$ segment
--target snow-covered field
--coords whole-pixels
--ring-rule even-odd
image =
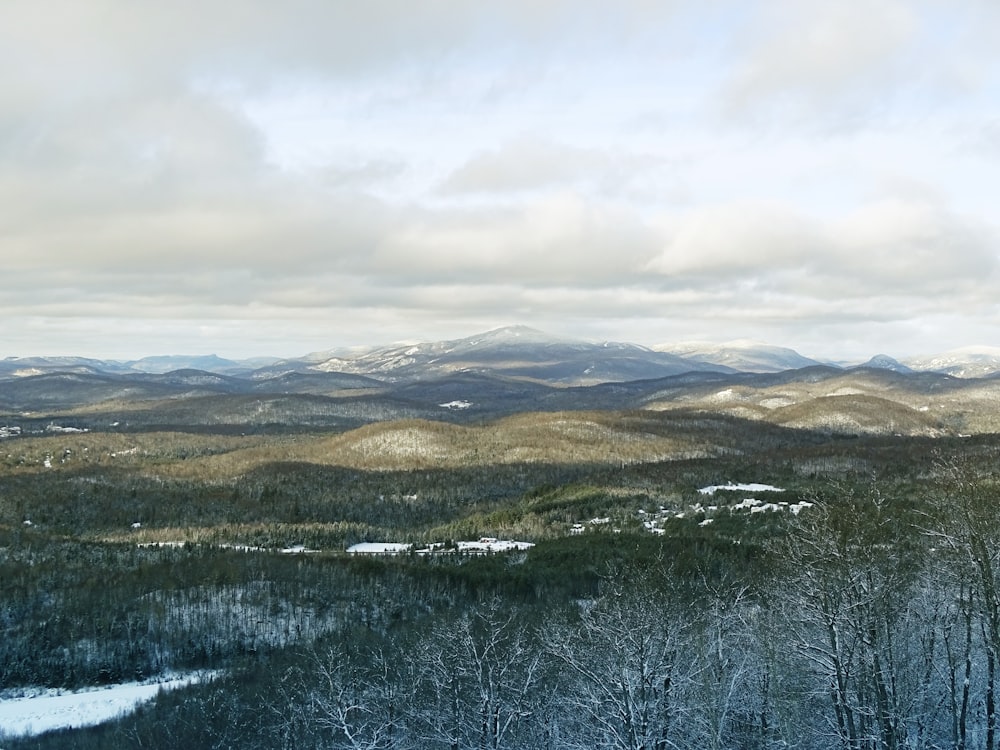
[[[421,555],[446,553],[456,549],[460,552],[482,553],[505,552],[530,549],[535,544],[528,542],[504,540],[484,536],[477,541],[457,541],[454,548],[446,548],[443,543],[433,543],[425,547],[416,550],[416,554]],[[353,555],[397,555],[407,553],[414,547],[410,543],[364,542],[348,547],[347,552]]]
[[[714,485],[698,489],[699,494],[712,495],[721,490],[728,491],[763,492],[765,491],[774,492],[783,492],[783,489],[771,485],[756,483],[744,483],[738,484],[731,483],[724,485]]]
[[[154,698],[160,690],[171,690],[214,678],[218,673],[201,672],[156,682],[134,682],[76,691],[44,690],[32,695],[0,701],[0,736],[14,737],[40,734],[47,731],[96,725],[133,711],[137,706]]]
[[[452,410],[462,410],[467,409],[473,406],[471,402],[464,400],[454,400],[446,403],[439,404],[440,407]]]
[[[459,551],[468,552],[505,552],[515,550],[526,550],[536,546],[532,543],[528,542],[504,540],[499,540],[495,538],[482,538],[477,541],[457,541],[456,545]]]
[[[412,544],[406,543],[368,542],[354,544],[346,549],[348,553],[354,555],[396,555],[406,553],[412,548]]]

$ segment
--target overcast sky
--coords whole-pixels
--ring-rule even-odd
[[[169,353],[290,356],[351,345],[454,338],[517,322],[571,337],[641,343],[752,338],[831,358],[932,353],[972,344],[1000,345],[1000,4],[993,0],[406,0],[303,0],[267,1],[3,0],[0,14],[0,357],[57,354],[126,358]]]

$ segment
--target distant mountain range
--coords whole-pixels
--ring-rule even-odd
[[[655,346],[655,350],[667,352],[684,359],[727,367],[739,372],[776,372],[813,366],[821,362],[808,358],[789,348],[769,345],[764,343],[745,340],[738,340],[724,343],[688,342]]]
[[[314,370],[363,374],[391,381],[410,380],[461,372],[479,372],[562,385],[584,385],[665,377],[695,370],[733,371],[724,366],[692,361],[670,353],[657,351],[633,344],[612,342],[594,343],[569,339],[558,339],[528,327],[516,326],[499,329],[459,340],[377,348],[349,358],[335,357],[311,365]],[[297,366],[296,360],[274,366],[288,365]]]
[[[666,351],[618,342],[595,343],[555,338],[529,328],[515,326],[457,340],[308,355],[297,359],[238,362],[215,357],[158,357],[130,362],[108,362],[74,357],[8,359],[0,361],[0,439],[66,430],[146,431],[188,429],[239,433],[323,429],[340,432],[391,420],[424,420],[473,425],[518,414],[594,411],[679,411],[723,416],[783,427],[849,434],[965,435],[1000,431],[1000,353],[977,349],[906,364],[882,354],[850,367],[815,362],[789,349],[743,342],[726,345],[683,344]]]
[[[58,373],[105,375],[163,375],[187,370],[258,381],[330,373],[365,377],[381,383],[403,383],[459,373],[476,373],[561,386],[576,386],[662,378],[692,372],[739,373],[772,373],[830,364],[811,359],[789,348],[742,340],[723,343],[688,342],[647,347],[623,342],[594,342],[554,337],[526,326],[512,326],[450,341],[381,346],[364,349],[313,353],[290,359],[259,358],[237,361],[214,356],[156,356],[130,361],[109,361],[75,357],[29,357],[0,359],[0,380]],[[900,361],[882,353],[851,367],[890,370],[896,372],[936,372],[963,378],[982,378],[1000,375],[1000,348],[981,347],[960,349],[930,357]]]

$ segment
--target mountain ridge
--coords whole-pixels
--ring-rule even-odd
[[[340,373],[391,382],[431,378],[464,371],[490,373],[566,386],[658,378],[698,371],[772,373],[815,366],[864,367],[917,372],[938,372],[964,378],[980,378],[1000,375],[1000,348],[983,346],[960,348],[934,355],[897,359],[881,352],[862,363],[831,363],[807,357],[790,348],[744,339],[720,343],[691,341],[648,346],[627,342],[608,341],[598,342],[550,334],[528,326],[505,326],[462,338],[437,341],[407,342],[314,352],[293,358],[258,357],[240,360],[210,355],[155,355],[132,360],[103,360],[78,356],[10,357],[0,360],[0,380],[61,372],[125,375],[146,374],[166,375],[180,370],[195,370],[229,376],[247,376],[262,380],[294,374]]]

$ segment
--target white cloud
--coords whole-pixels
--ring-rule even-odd
[[[382,274],[422,279],[437,277],[468,280],[483,276],[493,281],[514,281],[531,285],[556,281],[586,285],[613,283],[615,279],[634,278],[646,257],[655,250],[655,237],[633,210],[615,204],[591,200],[572,192],[553,192],[511,206],[426,210],[412,216],[381,244],[374,257],[375,269]]]
[[[818,252],[824,252],[822,234],[788,207],[772,202],[749,201],[701,208],[666,223],[665,232],[667,236],[664,250],[647,265],[650,270],[669,276],[677,275],[685,277],[705,275],[721,280],[756,272],[801,267]]]
[[[478,153],[449,175],[440,188],[445,195],[476,194],[484,193],[498,195],[569,187],[618,196],[650,191],[650,181],[655,180],[655,173],[661,169],[665,160],[657,154],[639,154],[618,150],[586,148],[561,144],[537,136],[521,135],[497,148]]]
[[[820,219],[796,212],[792,206],[755,202],[733,204],[700,209],[667,223],[665,248],[649,265],[649,269],[679,283],[701,283],[710,286],[752,281],[755,286],[820,300],[877,298],[884,303],[898,297],[920,297],[947,306],[951,301],[942,301],[941,294],[962,295],[962,299],[988,299],[988,285],[997,278],[1000,267],[997,229],[978,219],[956,214],[945,206],[928,200],[884,199],[864,205],[853,212],[830,219]]]
[[[3,245],[0,309],[9,343],[56,337],[58,330],[104,329],[109,341],[134,319],[135,340],[161,350],[184,349],[184,331],[268,331],[270,337],[290,321],[309,348],[330,348],[340,340],[318,341],[329,318],[350,319],[353,341],[453,334],[513,321],[598,332],[605,338],[663,340],[664,326],[690,327],[683,339],[712,332],[790,342],[805,331],[836,331],[867,322],[873,332],[950,329],[930,322],[963,310],[965,330],[985,331],[996,318],[997,230],[991,198],[1000,161],[996,123],[1000,13],[989,0],[957,4],[936,0],[693,2],[519,0],[495,5],[449,0],[419,6],[388,0],[352,4],[297,0],[278,5],[257,2],[137,4],[123,0],[10,0],[0,13],[0,234]]]
[[[919,23],[909,5],[898,0],[850,0],[834,3],[777,0],[757,5],[758,12],[745,42],[750,47],[741,56],[726,91],[729,106],[738,112],[755,112],[773,110],[800,115],[802,110],[827,112],[845,109],[850,113],[881,108],[882,101],[913,74],[906,66],[908,49],[918,30]]]
[[[1000,263],[997,234],[981,222],[956,215],[942,206],[926,202],[909,202],[898,200],[886,200],[863,208],[830,228],[841,246],[845,260],[852,260],[864,273],[870,284],[917,293],[936,294],[963,291],[996,277]]]

